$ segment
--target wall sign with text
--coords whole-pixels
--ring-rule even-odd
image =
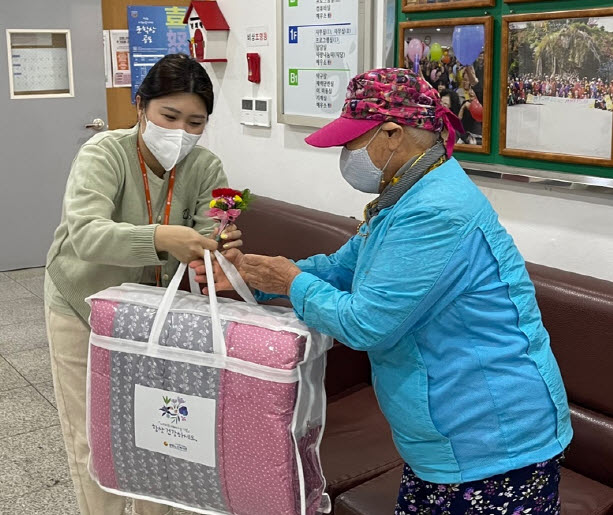
[[[350,79],[364,70],[364,61],[366,5],[365,0],[280,0],[278,14],[279,61],[278,65],[279,89],[278,122],[311,126],[320,126],[338,116],[343,105],[347,86]]]
[[[188,8],[175,6],[142,6],[136,5],[127,7],[130,48],[130,59],[132,94],[132,100],[134,104],[136,93],[146,75],[153,65],[167,54],[182,53],[190,55],[188,26],[182,22]]]

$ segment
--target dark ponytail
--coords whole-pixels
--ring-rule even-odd
[[[145,109],[150,100],[177,93],[193,93],[198,95],[205,104],[208,115],[212,114],[213,110],[214,96],[212,83],[206,71],[196,60],[184,54],[170,54],[159,60],[150,70],[138,89],[137,94],[141,100],[141,107]]]

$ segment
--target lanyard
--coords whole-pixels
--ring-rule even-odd
[[[145,163],[139,146],[137,144],[137,151],[141,169],[143,180],[147,207],[149,219],[149,224],[153,224],[153,215],[151,198],[148,178]],[[175,178],[176,167],[173,166],[169,179],[168,191],[163,222],[164,225],[168,225],[171,207]],[[160,286],[161,266],[156,266],[156,282],[157,286]]]

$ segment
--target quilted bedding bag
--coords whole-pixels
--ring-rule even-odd
[[[303,325],[289,308],[258,305],[235,269],[217,253],[229,278],[247,302],[216,298],[213,282],[209,284],[210,297],[177,291],[186,266],[182,264],[167,289],[128,283],[107,289],[87,299],[91,306],[87,404],[90,474],[102,488],[117,494],[149,500],[205,514],[250,515],[310,515],[331,510],[318,453],[325,422],[325,392],[323,384],[327,352],[332,339]],[[204,259],[208,270],[212,272],[209,252]]]

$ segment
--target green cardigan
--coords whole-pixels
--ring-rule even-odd
[[[142,175],[137,154],[137,127],[131,129],[107,131],[96,135],[82,146],[72,164],[64,197],[61,221],[47,256],[47,272],[59,292],[80,317],[88,321],[90,311],[85,298],[101,290],[127,282],[140,282],[145,266],[162,265],[162,285],[167,286],[179,263],[174,257],[157,253],[154,244],[154,233],[158,224],[149,224]],[[220,160],[207,149],[197,146],[177,167],[169,224],[193,227],[203,235],[210,235],[215,225],[214,221],[206,216],[213,189],[227,186],[227,180]]]

